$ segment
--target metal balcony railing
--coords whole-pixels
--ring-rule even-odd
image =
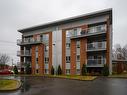
[[[103,67],[104,65],[105,63],[106,65],[106,59],[87,59],[87,67]]]
[[[31,51],[29,50],[24,50],[26,51],[22,50],[21,51],[17,51],[17,56],[31,56]]]
[[[41,38],[37,39],[32,38],[26,39],[25,40],[21,39],[19,39],[17,41],[17,45],[21,45],[32,44],[42,43],[42,42]]]
[[[87,36],[98,35],[99,34],[106,33],[106,25],[99,25],[97,26],[91,27],[84,30],[77,31],[73,31],[76,33],[74,33],[69,36],[73,39],[74,38]]]
[[[106,42],[95,42],[91,43],[88,43],[87,46],[87,51],[96,50],[105,50],[106,48]]]
[[[106,32],[106,25],[98,25],[100,26],[96,26],[89,28],[88,27],[87,34],[92,34],[100,32],[100,33],[103,32],[101,33]]]

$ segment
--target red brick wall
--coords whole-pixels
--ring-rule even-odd
[[[38,60],[39,70],[39,74],[44,74],[44,46],[45,45],[42,44],[38,45]]]
[[[87,38],[81,38],[80,41],[80,71],[82,69],[82,65],[85,64],[86,64],[87,56]],[[82,27],[81,25],[82,30],[87,30],[88,26],[87,25],[83,25]]]
[[[64,75],[66,73],[65,69],[66,65],[66,33],[64,29],[62,32],[62,71]]]
[[[39,74],[44,74],[44,46],[45,48],[44,44],[41,44],[37,45],[33,45],[32,48],[32,74],[35,74],[35,63],[36,65],[35,60],[35,47],[38,47],[38,61],[39,69],[38,67]],[[44,34],[49,34],[49,72],[50,74],[52,63],[52,32],[48,32]],[[36,38],[38,36],[36,35],[40,35],[38,34],[37,34],[32,37]]]
[[[71,49],[71,57],[70,55],[71,59],[71,67],[70,65],[71,69],[71,75],[75,75],[76,71],[76,41],[75,40],[71,40],[71,46],[70,44],[71,48],[70,51]]]
[[[86,38],[82,38],[80,41],[80,69],[82,69],[82,65],[85,64],[86,64],[87,56],[87,50],[86,52],[87,48],[86,49],[87,45],[87,39]]]
[[[66,29],[62,31],[62,70],[64,75],[66,72],[66,68],[65,70],[66,64],[66,30],[67,30],[80,27],[81,28],[84,30],[85,28],[86,30],[88,26],[86,25],[81,25],[83,26],[79,26],[71,28]],[[75,40],[71,40],[71,47],[70,52],[71,56],[70,54],[71,58],[71,67],[70,65],[71,72],[69,72],[73,75],[76,74],[76,41]],[[86,44],[84,43],[87,43],[87,40],[83,38],[81,39],[80,40],[80,48],[81,46],[80,52],[80,54],[81,58],[80,56],[81,63],[80,61],[81,67],[83,63],[84,65],[86,58],[87,60],[86,55],[87,57],[87,52],[85,51],[86,49]]]

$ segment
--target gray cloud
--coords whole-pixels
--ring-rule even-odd
[[[16,56],[16,51],[19,49],[17,45],[16,47],[16,39],[21,38],[21,34],[17,32],[17,30],[22,28],[29,27],[35,25],[42,24],[48,22],[74,16],[83,14],[91,12],[108,8],[113,8],[113,44],[119,43],[123,45],[125,45],[127,42],[126,32],[127,30],[126,25],[127,17],[127,12],[126,14],[127,5],[126,7],[127,1],[125,0],[0,0],[0,48],[0,52],[7,53],[16,61],[19,59]],[[1,40],[9,41],[11,42],[15,42],[15,43],[5,43],[1,42]]]

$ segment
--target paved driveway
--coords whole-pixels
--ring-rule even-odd
[[[127,95],[127,79],[123,79],[109,78],[99,78],[93,81],[81,81],[73,80],[52,78],[34,77],[21,77],[21,79],[24,83],[23,87],[17,91],[15,92],[4,93],[0,93],[0,95]]]

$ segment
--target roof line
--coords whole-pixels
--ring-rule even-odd
[[[89,13],[76,16],[63,19],[54,21],[52,22],[50,22],[38,25],[32,26],[27,28],[19,29],[18,31],[22,33],[27,32],[34,30],[40,29],[51,26],[56,26],[61,24],[65,24],[66,23],[71,22],[82,19],[86,19],[83,17],[91,17],[101,15],[112,12],[112,9],[113,8],[110,8],[106,9],[94,12]],[[111,20],[112,18],[112,13],[111,14]]]

